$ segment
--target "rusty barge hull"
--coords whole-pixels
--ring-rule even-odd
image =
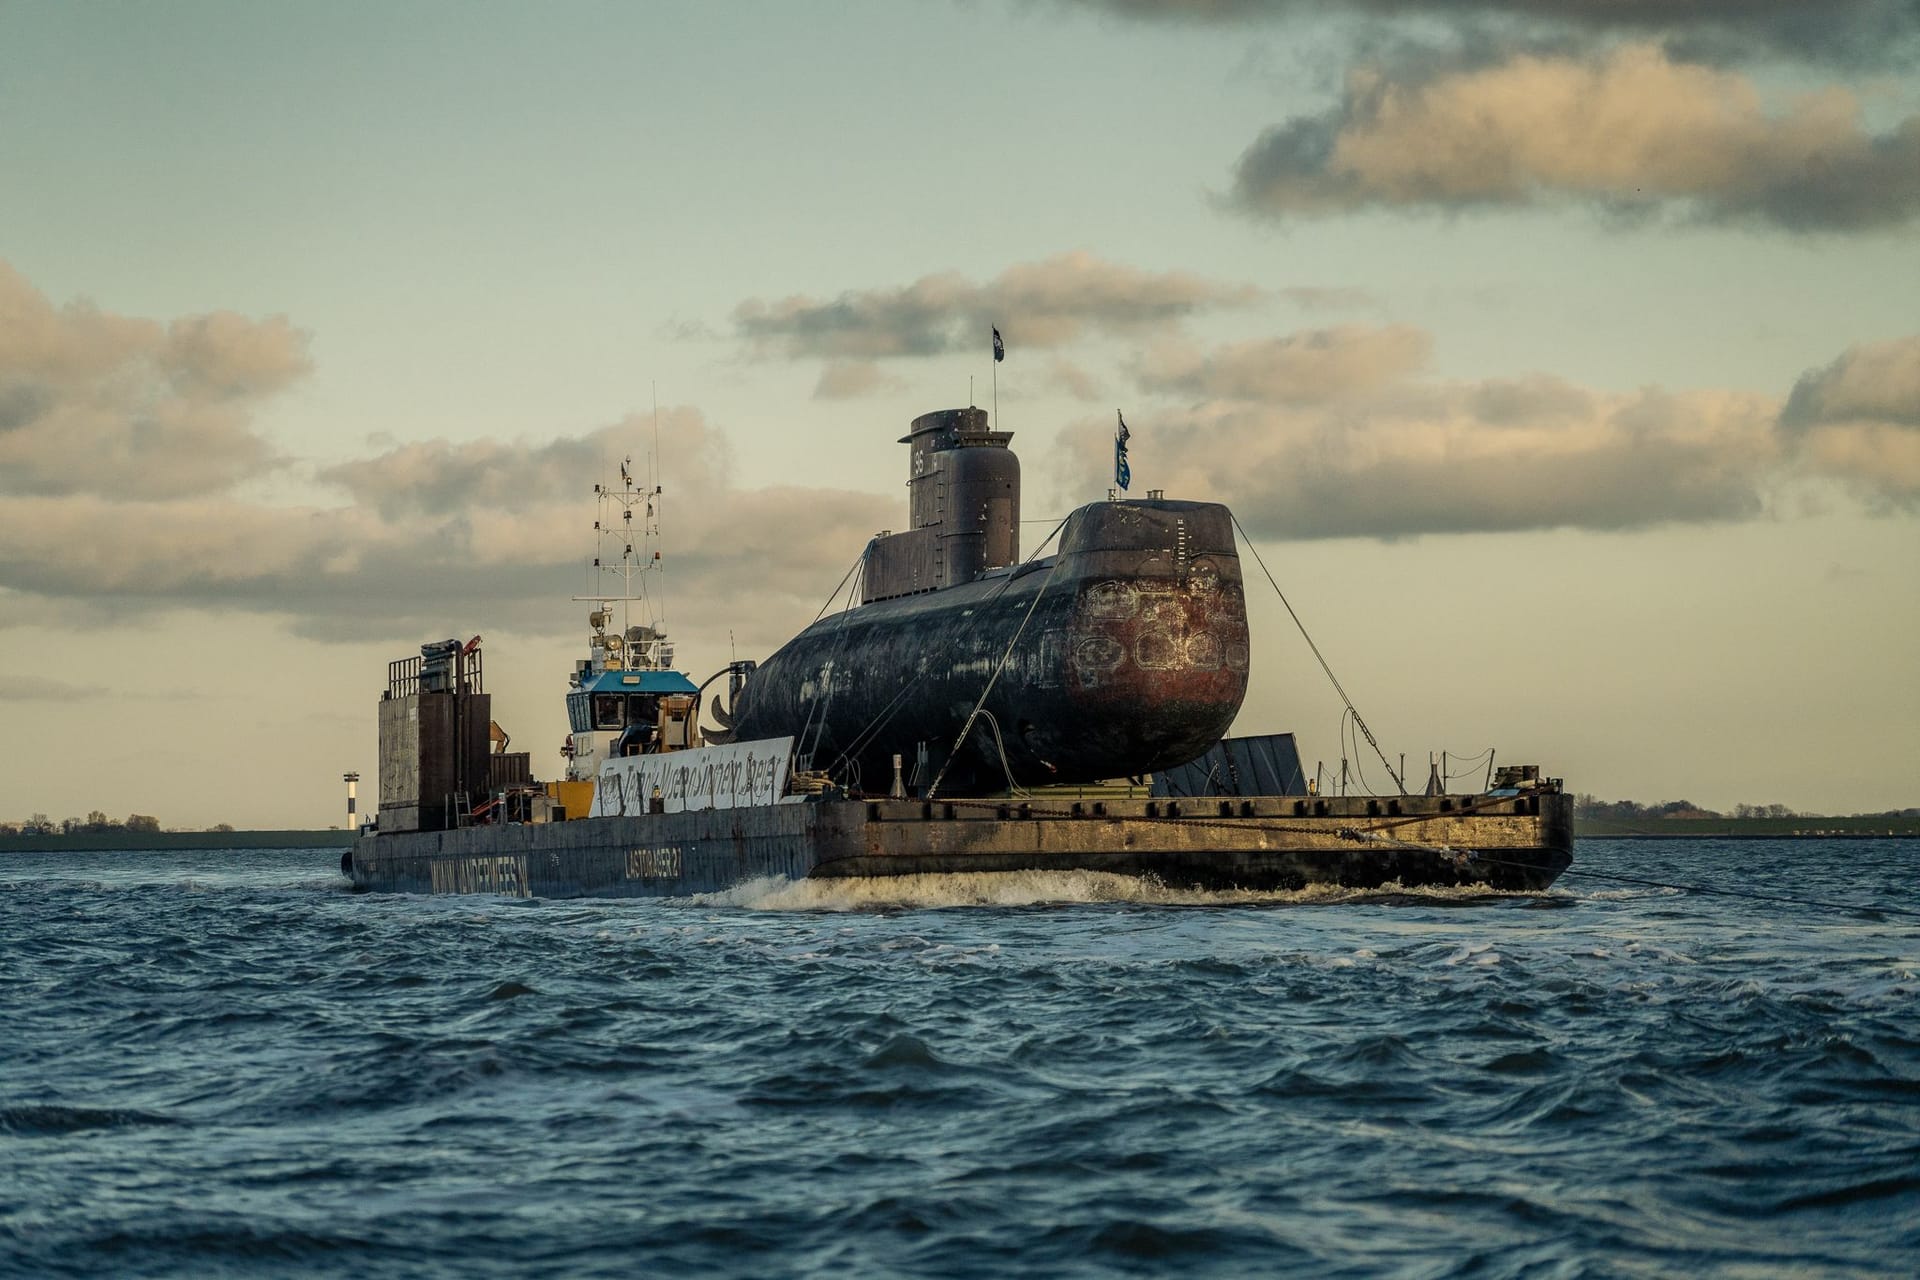
[[[678,897],[724,891],[756,880],[1051,871],[1092,871],[1147,878],[1176,889],[1290,891],[1315,886],[1354,888],[1450,886],[1533,892],[1546,889],[1571,861],[1572,797],[1551,793],[1508,797],[1316,798],[1283,796],[1182,800],[836,800],[542,824],[488,826],[362,838],[343,857],[343,867],[358,889],[389,892],[497,894],[520,897]]]

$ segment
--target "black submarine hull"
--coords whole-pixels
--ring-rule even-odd
[[[1247,690],[1250,650],[1244,594],[1231,517],[1219,504],[1151,499],[1089,504],[1067,518],[1056,556],[988,573],[971,582],[861,605],[815,623],[755,669],[736,699],[729,738],[740,741],[792,735],[803,767],[826,771],[854,790],[883,795],[892,783],[892,758],[899,754],[907,787],[924,790],[943,769],[942,793],[1095,780],[1148,773],[1195,759],[1227,732]]]

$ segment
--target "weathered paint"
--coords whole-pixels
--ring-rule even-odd
[[[673,752],[613,758],[604,762],[598,775],[592,814],[593,818],[646,814],[657,800],[663,812],[672,813],[693,809],[772,805],[784,795],[793,747],[792,737],[732,743]]]
[[[491,719],[491,696],[480,692],[419,691],[396,695],[390,691],[379,704],[379,817],[387,831],[439,830],[459,815],[450,813],[449,796],[467,795],[470,803],[484,798],[489,792],[488,726]]]
[[[483,892],[525,897],[675,896],[720,890],[760,877],[802,878],[810,874],[823,851],[853,852],[866,812],[859,804],[793,804],[744,809],[713,809],[542,824],[483,826],[440,832],[364,837],[351,849],[347,869],[356,887],[394,892]]]

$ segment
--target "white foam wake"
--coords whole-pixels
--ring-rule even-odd
[[[1535,896],[1494,894],[1483,888],[1404,888],[1394,882],[1371,891],[1318,885],[1295,891],[1212,890],[1175,889],[1146,878],[1091,871],[1053,870],[812,879],[760,878],[721,891],[675,900],[689,905],[767,911],[827,912],[982,907],[1025,907],[1065,904],[1129,904],[1177,906],[1312,905],[1414,898],[1454,902],[1498,896]]]

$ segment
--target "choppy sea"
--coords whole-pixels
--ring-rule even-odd
[[[0,856],[0,1273],[41,1276],[1246,1275],[1410,1276],[1908,1276],[1920,1271],[1920,924],[1918,891],[1920,840],[1587,842],[1578,846],[1576,871],[1775,894],[1786,902],[1682,892],[1573,873],[1541,896],[1172,894],[1101,876],[964,877],[843,885],[757,884],[724,896],[661,902],[555,902],[349,894],[330,850]]]

